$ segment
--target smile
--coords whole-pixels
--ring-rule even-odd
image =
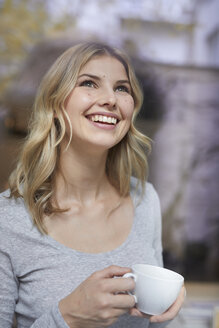
[[[96,115],[89,115],[87,118],[92,121],[94,122],[98,122],[110,124],[115,125],[117,124],[118,119],[114,117],[102,115],[98,115],[94,114]]]

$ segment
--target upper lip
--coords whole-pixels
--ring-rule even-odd
[[[98,115],[109,117],[112,117],[117,119],[117,121],[120,121],[121,118],[116,114],[115,113],[107,112],[92,112],[94,113],[90,113],[86,115],[87,117],[91,116]]]

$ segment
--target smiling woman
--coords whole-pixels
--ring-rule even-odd
[[[28,135],[15,170],[9,180],[10,190],[0,195],[0,327],[11,328],[14,314],[16,315],[18,327],[64,328],[99,327],[108,326],[117,328],[126,327],[146,328],[153,325],[146,316],[136,310],[134,297],[128,294],[134,287],[134,280],[121,277],[130,270],[134,263],[145,263],[162,266],[161,221],[159,199],[152,185],[146,182],[147,174],[147,152],[150,148],[150,140],[135,128],[134,122],[142,103],[142,94],[133,70],[126,55],[119,50],[102,44],[86,43],[72,47],[59,57],[44,77],[37,93]],[[174,317],[183,303],[182,292],[172,307],[162,315],[149,318],[151,322],[164,322]]]
[[[68,98],[65,109],[71,122],[72,132],[72,146],[80,144],[81,153],[84,144],[86,153],[88,144],[90,145],[90,149],[100,147],[104,153],[121,141],[128,131],[130,126],[134,110],[134,102],[126,71],[122,63],[115,58],[108,55],[102,55],[91,59],[81,69],[75,87]]]
[[[147,161],[145,148],[150,149],[150,140],[134,127],[134,122],[143,100],[142,94],[134,72],[126,56],[119,50],[93,43],[87,43],[72,47],[57,59],[43,79],[36,97],[32,118],[29,129],[29,136],[25,145],[18,165],[10,180],[12,195],[24,197],[32,214],[34,222],[42,232],[47,232],[44,226],[43,213],[51,214],[56,211],[60,212],[61,208],[55,201],[56,195],[54,188],[55,177],[54,173],[58,174],[57,166],[61,166],[63,156],[68,156],[73,147],[69,147],[67,154],[64,150],[71,144],[82,153],[83,145],[86,149],[85,155],[91,158],[89,152],[91,145],[89,141],[93,138],[98,139],[100,143],[103,136],[103,130],[93,129],[92,134],[89,133],[89,125],[85,123],[86,115],[91,114],[95,107],[95,113],[105,116],[107,112],[116,115],[118,123],[114,132],[117,136],[117,144],[110,144],[104,146],[100,162],[105,164],[107,177],[123,197],[130,192],[130,178],[131,174],[135,175],[141,182],[144,191],[144,185],[147,175]],[[117,103],[117,98],[121,99],[127,111],[127,101],[131,102],[132,112],[129,121],[121,120],[123,113]],[[124,86],[128,87],[129,93],[119,92],[117,87],[121,80],[125,80]],[[128,129],[125,138],[120,142],[119,137],[125,134],[124,128]],[[80,142],[71,142],[72,137],[79,138]],[[93,81],[87,80],[87,74],[93,76]],[[98,143],[93,146],[93,152],[98,147]],[[88,144],[82,141],[86,135]],[[109,72],[113,68],[114,75]],[[104,133],[104,139],[109,135]]]

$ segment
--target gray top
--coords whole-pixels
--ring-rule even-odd
[[[161,219],[159,199],[156,192],[150,183],[146,183],[146,192],[142,201],[138,202],[139,198],[135,191],[136,179],[132,178],[131,183],[131,195],[135,208],[135,214],[132,228],[125,242],[117,248],[109,252],[94,254],[83,253],[64,246],[47,235],[42,235],[34,225],[22,199],[16,201],[5,197],[9,195],[8,190],[0,195],[0,327],[11,328],[14,314],[16,314],[18,328],[64,328],[68,327],[59,311],[58,302],[70,293],[84,280],[94,272],[113,264],[130,267],[136,263],[145,263],[162,266],[161,225]],[[111,328],[131,328],[164,327],[159,324],[150,324],[147,319],[131,316],[125,313]]]

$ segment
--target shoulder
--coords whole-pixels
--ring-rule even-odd
[[[152,183],[148,182],[145,183],[143,192],[142,194],[142,187],[141,185],[135,177],[131,177],[130,187],[131,191],[131,193],[135,195],[139,200],[139,198],[141,199],[141,203],[145,201],[155,203],[159,202],[159,197],[157,192]],[[143,197],[142,196],[143,193]]]
[[[5,233],[14,232],[19,230],[22,229],[22,226],[26,226],[28,214],[24,205],[23,199],[19,199],[15,200],[14,198],[9,198],[10,194],[9,190],[6,191],[0,194],[0,232],[3,237]]]
[[[0,193],[0,222],[2,218],[2,217],[6,217],[9,219],[15,216],[16,213],[19,213],[20,210],[23,209],[23,201],[22,199],[18,199],[10,198],[10,194],[9,190],[4,191],[6,192]]]

